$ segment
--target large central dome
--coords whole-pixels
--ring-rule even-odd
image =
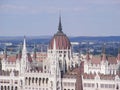
[[[55,39],[56,43],[56,49],[62,50],[65,49],[70,49],[71,45],[71,44],[67,36],[63,33],[62,29],[61,20],[61,16],[59,19],[59,24],[57,33],[55,34],[51,40],[49,45],[49,49],[53,49],[54,41]]]

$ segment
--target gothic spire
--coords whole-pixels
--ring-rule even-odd
[[[22,57],[27,54],[26,41],[26,37],[24,36],[23,46],[22,53]]]
[[[27,53],[26,40],[25,36],[24,35],[23,47],[22,52],[21,62],[20,73],[22,74],[26,72],[24,71],[28,69],[28,66],[27,61],[28,63]]]
[[[62,32],[62,28],[61,19],[61,15],[59,15],[59,22],[58,31],[61,32]]]

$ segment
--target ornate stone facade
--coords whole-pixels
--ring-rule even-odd
[[[34,48],[32,55],[29,54],[26,47],[26,38],[24,38],[22,50],[19,50],[19,52],[17,55],[11,56],[7,56],[7,52],[5,49],[4,56],[4,57],[2,61],[2,69],[0,72],[0,90],[75,90],[76,84],[76,76],[73,72],[71,75],[66,72],[68,72],[72,71],[75,68],[74,65],[72,57],[71,46],[70,42],[67,36],[63,33],[61,23],[61,17],[59,21],[58,31],[51,40],[49,45],[48,50],[46,54],[44,54],[45,56],[44,60],[39,60],[38,57],[37,53]],[[43,55],[42,53],[41,55]]]

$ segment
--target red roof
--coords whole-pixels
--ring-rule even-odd
[[[49,45],[49,49],[53,49],[54,42],[54,38],[56,42],[56,49],[70,49],[71,45],[71,44],[67,36],[62,32],[57,32],[57,34],[55,34],[51,40]]]
[[[108,75],[100,74],[101,73],[98,74],[101,80],[114,80],[115,76],[116,75]],[[91,74],[84,73],[83,76],[84,79],[95,79],[95,78],[97,74],[95,74],[89,73]]]
[[[12,56],[7,56],[8,63],[9,62],[16,62],[16,61],[18,57],[18,55],[10,55]],[[31,62],[32,62],[32,59],[30,54],[26,54],[28,55],[28,61]]]
[[[111,64],[117,64],[117,61],[115,57],[108,57],[108,62]]]
[[[7,58],[9,62],[15,62],[16,60],[16,55],[12,55],[14,56],[8,56]]]
[[[97,56],[93,56],[91,60],[91,63],[94,64],[100,64],[101,62],[101,57],[99,56],[95,57]]]

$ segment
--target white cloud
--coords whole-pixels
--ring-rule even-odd
[[[0,8],[0,14],[1,12],[4,13],[13,13],[11,14],[17,13],[21,13],[19,14],[25,13],[36,14],[45,12],[46,13],[58,13],[59,9],[60,10],[63,12],[79,12],[87,10],[87,8],[81,7],[72,7],[74,8],[70,7],[61,7],[47,6],[43,6],[39,7],[41,6],[37,7],[39,6],[33,7],[27,6],[23,6],[9,5],[1,5]]]

